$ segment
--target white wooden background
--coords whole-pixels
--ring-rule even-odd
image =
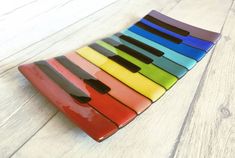
[[[52,158],[56,157],[77,158],[111,158],[136,158],[140,157],[153,158],[182,158],[202,157],[209,158],[235,158],[235,152],[235,19],[235,5],[233,0],[101,0],[6,0],[0,0],[0,158],[10,157],[25,158],[43,157]],[[122,29],[133,23],[152,9],[156,10],[180,20],[200,27],[222,33],[222,38],[216,46],[204,59],[157,102],[127,126],[108,139],[101,143],[96,142],[90,138],[82,131],[73,124],[32,87],[28,81],[18,72],[17,65],[51,57],[68,52],[99,38],[109,35]]]

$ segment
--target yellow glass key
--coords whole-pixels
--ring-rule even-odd
[[[111,75],[135,90],[153,101],[155,101],[159,98],[164,94],[166,90],[164,88],[150,80],[138,73],[134,73],[132,72],[120,65],[103,55],[93,49],[89,47],[85,47],[78,49],[76,52],[83,57],[94,64],[110,74]]]
[[[96,41],[96,43],[103,47],[115,55],[117,55],[123,58],[132,63],[140,68],[139,73],[153,81],[158,84],[162,86],[166,89],[168,90],[169,89],[175,84],[178,79],[173,75],[152,64],[153,63],[147,64],[136,58],[132,55],[130,55],[127,53],[119,49],[118,49],[109,43],[115,44],[112,42],[117,42],[111,39],[107,38],[105,39]]]

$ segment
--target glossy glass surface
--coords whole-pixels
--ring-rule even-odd
[[[171,31],[178,34],[182,36],[189,36],[190,32],[189,32],[185,30],[174,26],[164,22],[163,21],[153,17],[154,16],[152,16],[148,14],[149,15],[144,16],[143,19],[139,20],[142,21],[144,19],[145,19],[152,22],[153,23],[161,27],[163,27],[168,30],[172,30]]]
[[[142,23],[141,20],[139,23],[138,21],[135,25],[135,26],[139,26],[138,27],[143,29],[149,32],[151,32],[151,33],[161,37],[174,43],[179,44],[183,42],[182,40],[178,38],[163,32],[153,28],[154,27],[149,27],[151,26],[144,24],[146,23]]]
[[[116,41],[110,38],[106,38],[101,40],[103,41],[122,51],[128,54],[129,55],[134,57],[142,62],[146,63],[144,64],[149,64],[153,62],[154,61],[150,58],[146,56],[131,48],[127,46],[122,43]]]
[[[81,103],[76,100],[67,93],[57,84],[52,80],[44,73],[34,64],[30,64],[26,65],[23,65],[18,68],[36,88],[54,105],[77,125],[89,135],[94,139],[97,141],[101,141],[113,134],[118,130],[117,126],[112,122],[94,109],[87,103]]]
[[[98,44],[114,53],[131,62],[141,68],[139,71],[139,73],[150,79],[160,85],[167,89],[169,89],[177,80],[177,78],[169,73],[159,68],[152,64],[146,64],[130,55],[116,48],[105,42],[101,41],[97,41]]]
[[[100,69],[76,53],[70,53],[66,55],[67,58],[90,74],[110,87],[110,91],[108,93],[112,96],[132,109],[138,114],[139,114],[145,110],[146,108],[150,106],[151,102],[150,100],[145,97],[121,82],[104,71]]]
[[[120,38],[116,36],[112,36],[111,38],[116,41],[125,45],[128,47],[133,49],[139,53],[144,55],[152,59],[153,59],[152,65],[153,64],[162,69],[170,73],[178,78],[181,78],[188,70],[188,69],[170,60],[164,56],[166,54],[164,54],[161,56],[157,56],[154,54],[150,52],[155,48],[151,47],[153,49],[143,49],[145,48],[138,44],[133,44]]]
[[[182,40],[182,44],[183,43],[192,47],[193,47],[206,51],[207,53],[214,44],[212,43],[214,42],[211,42],[203,40],[200,39],[189,35],[188,36],[184,36],[174,32],[175,31],[170,28],[171,29],[167,29],[158,25],[157,26],[155,22],[154,24],[155,19],[153,18],[143,18],[140,22],[145,24],[155,29],[170,35],[174,37],[178,38]],[[147,20],[148,19],[150,20]]]
[[[89,46],[89,47],[95,50],[103,55],[107,57],[111,60],[119,64],[124,67],[130,71],[134,73],[139,71],[141,68],[125,59],[117,55],[112,53],[112,52],[107,49],[106,49],[103,47],[95,43],[90,45]]]
[[[138,92],[142,94],[153,101],[155,101],[159,98],[164,94],[166,90],[164,88],[150,80],[138,73],[134,73],[126,69],[122,66],[104,56],[91,48],[87,47],[84,47],[77,50],[78,55],[79,54],[83,57],[102,69],[121,81]]]
[[[186,31],[190,33],[188,34],[194,37],[198,37],[197,38],[211,42],[216,43],[220,37],[220,34],[218,33],[206,30],[181,22],[172,18],[162,14],[160,12],[153,10],[147,15],[149,15],[157,19],[162,21],[163,22],[181,29]]]
[[[90,96],[85,93],[82,89],[84,90],[84,88],[79,87],[79,88],[75,86],[67,79],[62,75],[57,72],[52,66],[45,61],[37,61],[39,62],[35,62],[35,63],[41,70],[44,73],[51,79],[56,83],[64,90],[70,95],[81,102],[82,103],[86,103],[90,101],[91,100]]]
[[[70,61],[67,57],[63,56],[59,56],[59,57],[54,58],[61,64],[75,75],[81,79],[87,84],[91,86],[93,88],[99,92],[103,94],[108,93],[110,90],[110,88],[106,85],[92,76],[77,65]]]
[[[29,81],[61,111],[89,135],[97,141],[101,141],[110,136],[120,128],[132,121],[135,117],[149,107],[151,103],[157,100],[194,66],[198,61],[202,59],[220,37],[220,34],[195,27],[178,21],[164,15],[156,11],[152,11],[129,28],[105,38],[96,41],[71,53],[51,59],[20,66],[19,69]]]
[[[123,104],[119,102],[108,94],[102,94],[97,91],[89,85],[88,85],[82,80],[76,76],[67,69],[60,64],[59,62],[54,59],[50,59],[48,62],[56,71],[65,77],[65,78],[70,80],[72,84],[81,89],[88,95],[91,99],[88,103],[98,111],[108,118],[113,122],[119,127],[121,127],[125,125],[132,120],[136,116],[135,112],[130,109]]]
[[[181,43],[175,43],[158,35],[148,31],[149,30],[147,30],[135,25],[134,25],[129,28],[128,29],[133,32],[152,41],[160,44],[164,46],[181,54],[191,58],[197,61],[200,61],[205,55],[205,51],[200,50]]]
[[[146,44],[152,47],[162,51],[164,54],[163,56],[184,67],[190,70],[193,66],[197,63],[196,60],[190,58],[181,54],[166,47],[159,44],[139,35],[128,30],[126,30],[122,31],[123,34],[133,38],[139,41],[141,41]]]

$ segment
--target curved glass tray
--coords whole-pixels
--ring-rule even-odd
[[[19,66],[20,72],[50,101],[62,112],[90,136],[97,141],[101,141],[105,139],[133,120],[139,114],[148,108],[152,103],[156,101],[203,58],[209,50],[213,47],[220,37],[219,33],[212,32],[186,24],[171,18],[153,10],[133,25],[126,29],[112,35],[96,41],[87,46],[78,49],[74,52],[50,59],[36,62]]]

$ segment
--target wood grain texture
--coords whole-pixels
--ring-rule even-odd
[[[7,13],[0,15],[0,53],[0,60],[4,59],[18,52],[23,48],[28,46],[49,36],[74,23],[82,19],[112,3],[116,0],[103,0],[98,3],[95,3],[91,0],[85,0],[87,1],[79,0],[39,0],[37,1],[32,1],[22,5],[22,6],[9,11]],[[26,36],[31,38],[25,38]],[[11,4],[15,2],[11,2]]]
[[[234,62],[234,33],[233,29],[234,23],[234,8],[230,13],[224,26],[224,23],[233,1],[209,0],[200,0],[196,1],[190,0],[163,0],[159,1],[149,0],[119,0],[105,8],[81,20],[75,18],[73,23],[68,21],[66,25],[60,21],[61,27],[57,32],[46,29],[42,36],[37,36],[26,34],[21,30],[22,35],[14,34],[17,38],[13,39],[1,37],[4,47],[0,46],[1,51],[0,74],[0,157],[103,157],[175,157],[208,157],[208,152],[215,156],[219,156],[222,149],[228,156],[233,156],[234,148],[234,129],[225,130],[234,126],[233,111],[233,86],[234,76],[230,75],[234,70],[232,66]],[[158,10],[179,20],[207,29],[218,32],[223,28],[223,34],[225,35],[214,50],[214,54],[210,60],[211,52],[191,71],[158,101],[131,123],[113,136],[101,143],[96,143],[73,124],[62,114],[49,103],[26,81],[16,68],[19,64],[52,57],[80,47],[102,37],[109,35],[126,27],[133,23],[152,9]],[[45,4],[47,2],[23,0],[0,12],[0,19],[7,15],[12,20],[17,17],[15,11],[24,10],[25,7],[39,3]],[[65,7],[69,10],[72,6],[61,5],[67,1],[60,0],[57,4],[51,2],[51,10],[45,13],[51,13],[56,6]],[[46,15],[34,16],[34,21],[45,19]],[[24,27],[32,26],[36,23],[30,21]],[[222,113],[229,114],[227,119],[222,118]],[[221,54],[225,53],[224,60],[220,60]],[[232,94],[227,104],[228,94]],[[42,12],[37,9],[38,15]],[[46,20],[41,22],[46,25]],[[226,66],[229,62],[225,70],[222,65]],[[220,111],[216,108],[221,106]],[[30,19],[31,15],[26,15]],[[211,78],[216,85],[211,82]],[[221,84],[220,80],[225,80]]]
[[[230,12],[222,32],[223,36],[216,48],[212,56],[211,60],[199,86],[200,87],[193,102],[192,109],[185,125],[183,134],[181,137],[180,142],[177,148],[175,157],[193,157],[222,158],[235,157],[235,89],[235,59],[235,29],[234,31],[235,23],[235,3],[233,6]]]

